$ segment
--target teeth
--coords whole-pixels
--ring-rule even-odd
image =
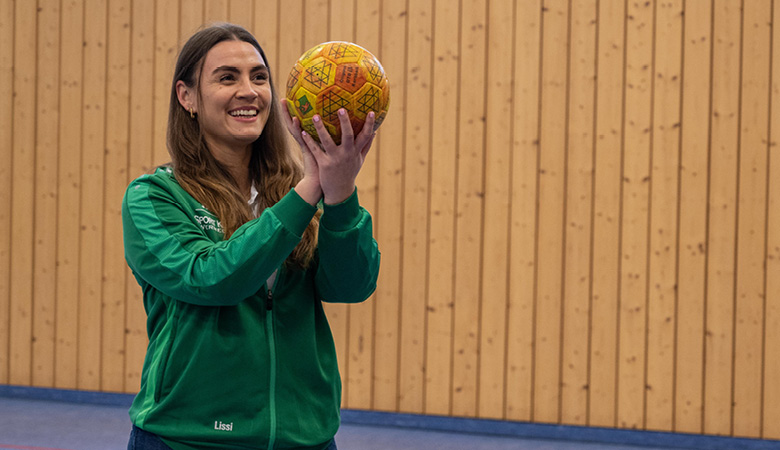
[[[258,111],[254,110],[239,110],[230,112],[231,117],[232,116],[256,116]]]

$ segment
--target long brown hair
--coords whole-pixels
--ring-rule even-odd
[[[177,181],[185,190],[219,218],[227,240],[242,225],[255,217],[228,169],[215,159],[209,150],[197,118],[193,119],[178,101],[176,86],[179,79],[191,88],[199,84],[204,59],[209,50],[221,41],[234,40],[247,42],[255,47],[268,65],[268,60],[256,39],[243,27],[227,23],[217,23],[197,31],[185,44],[179,54],[172,83],[167,134],[167,143]],[[294,158],[288,145],[287,134],[272,79],[268,78],[271,84],[272,98],[269,117],[261,135],[252,145],[252,153],[250,163],[250,177],[258,189],[258,199],[263,207],[269,207],[278,202],[303,176],[302,168],[298,160]],[[299,244],[287,259],[288,266],[306,269],[312,258],[316,247],[319,212],[308,226]],[[197,91],[200,98],[200,87]]]

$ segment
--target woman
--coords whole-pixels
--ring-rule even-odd
[[[379,253],[372,235],[371,216],[359,206],[354,182],[373,140],[373,116],[356,136],[346,115],[342,115],[343,141],[336,147],[320,122],[316,124],[322,147],[300,129],[300,125],[276,99],[265,54],[251,34],[237,25],[219,24],[195,33],[182,48],[175,70],[169,114],[168,146],[173,162],[133,181],[127,189],[122,208],[126,259],[142,289],[149,341],[140,390],[129,412],[133,425],[128,449],[266,449],[279,448],[335,449],[334,435],[338,429],[341,385],[333,341],[321,301],[361,302],[374,291],[379,267]],[[304,167],[299,165],[288,147],[283,119],[301,147]]]

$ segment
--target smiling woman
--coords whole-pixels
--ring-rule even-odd
[[[122,211],[126,260],[143,291],[149,341],[140,390],[130,410],[133,427],[128,449],[273,448],[336,449],[333,438],[340,424],[341,385],[333,340],[322,302],[363,302],[375,289],[379,266],[379,251],[373,238],[371,216],[358,203],[355,181],[373,141],[373,116],[361,133],[354,135],[345,113],[341,127],[347,131],[337,147],[320,123],[318,131],[322,146],[306,135],[277,100],[266,57],[254,37],[239,25],[219,24],[201,30],[188,40],[179,56],[172,85],[168,127],[168,148],[173,162],[133,181],[126,191]],[[288,146],[284,122],[301,147],[303,168]]]

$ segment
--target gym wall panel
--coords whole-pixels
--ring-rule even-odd
[[[383,260],[378,289],[366,303],[327,306],[343,379],[343,407],[356,409],[780,439],[778,325],[780,321],[780,158],[777,153],[780,43],[772,25],[780,10],[776,0],[657,0],[638,3],[624,0],[176,0],[5,0],[0,9],[0,384],[132,393],[138,390],[147,337],[140,292],[123,259],[120,204],[127,182],[168,160],[165,139],[173,63],[183,42],[203,23],[232,20],[252,30],[265,48],[277,90],[284,89],[288,69],[306,48],[327,40],[353,40],[377,54],[391,82],[391,107],[357,182],[362,205],[371,212]]]

